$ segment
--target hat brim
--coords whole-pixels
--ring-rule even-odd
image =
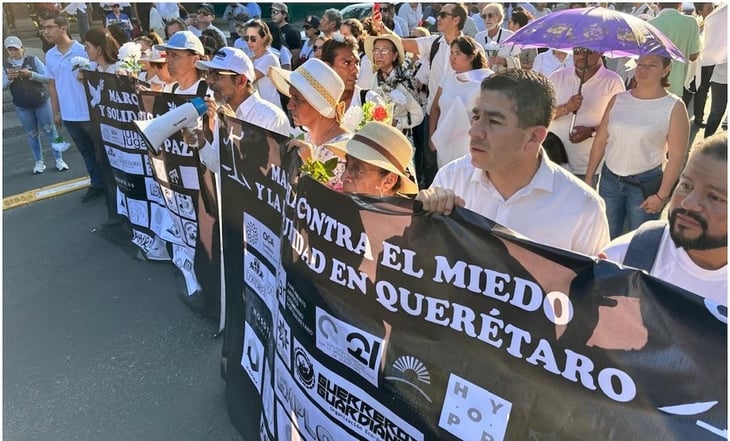
[[[273,67],[270,67],[268,76],[278,91],[288,97],[291,97],[290,87],[294,87],[303,95],[307,102],[311,105],[323,116],[327,118],[335,118],[336,113],[334,108],[330,105],[302,75],[296,71],[291,71],[280,68]]]
[[[153,46],[154,49],[167,51],[171,50],[186,51],[190,51],[199,55],[204,55],[204,52],[199,52],[198,50],[189,48],[183,48],[172,46],[165,44],[157,44]]]
[[[395,174],[401,178],[401,185],[398,192],[404,194],[417,194],[419,189],[417,184],[410,177],[398,170],[394,164],[367,145],[354,139],[346,141],[324,145],[332,152],[339,157],[344,159],[346,154],[347,155]],[[415,178],[415,173],[410,164],[406,166],[406,171],[410,172],[414,180]]]
[[[387,40],[391,42],[395,47],[399,56],[399,59],[401,64],[405,63],[405,54],[401,39],[397,35],[385,34],[378,36],[370,36],[366,37],[364,44],[364,51],[368,58],[372,63],[374,72],[378,69],[374,62],[374,58],[373,51],[375,41],[380,40]]]

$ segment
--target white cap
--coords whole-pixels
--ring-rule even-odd
[[[249,58],[243,51],[237,48],[228,47],[224,47],[214,53],[213,59],[209,61],[196,61],[196,68],[203,70],[217,70],[230,71],[245,76],[252,83],[255,79],[255,74],[253,64]]]
[[[170,50],[190,50],[200,55],[204,55],[204,48],[199,38],[190,31],[179,31],[172,35],[166,44],[162,44],[154,45],[154,49],[167,51]]]
[[[10,36],[6,38],[4,42],[4,46],[6,49],[10,47],[18,48],[19,49],[23,47],[22,42],[17,36]]]

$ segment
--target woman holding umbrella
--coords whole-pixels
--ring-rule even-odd
[[[636,88],[617,94],[608,104],[592,145],[586,173],[586,181],[594,175],[600,163],[605,158],[599,181],[599,193],[605,201],[611,239],[623,234],[625,222],[628,230],[633,230],[646,221],[658,218],[677,181],[687,149],[689,130],[689,117],[681,99],[665,90],[669,85],[670,59],[657,55],[643,55],[638,60],[635,76]]]

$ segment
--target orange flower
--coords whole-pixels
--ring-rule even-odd
[[[387,109],[382,106],[378,106],[373,109],[372,118],[375,121],[382,122],[386,121],[388,117],[388,113]]]

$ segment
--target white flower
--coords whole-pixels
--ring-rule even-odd
[[[74,71],[80,69],[88,69],[90,66],[90,62],[87,58],[80,56],[76,56],[71,59],[72,69]]]
[[[142,68],[142,67],[139,61],[142,55],[141,50],[141,45],[134,42],[127,42],[121,46],[118,53],[118,57],[121,62],[124,69],[135,74],[139,72]]]
[[[398,105],[405,105],[407,102],[407,98],[405,94],[399,90],[397,89],[393,89],[388,95],[388,97],[389,101]]]

